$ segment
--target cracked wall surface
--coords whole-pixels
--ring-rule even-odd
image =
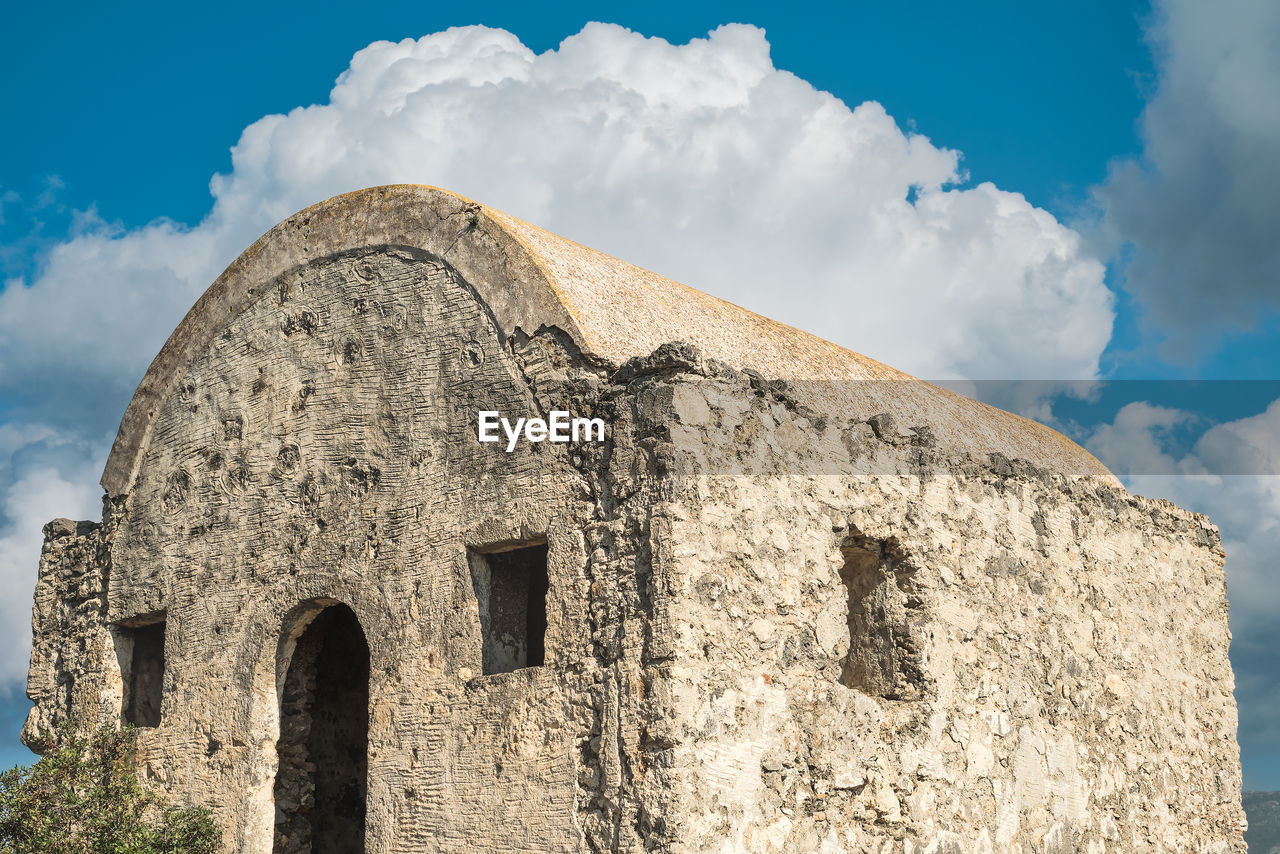
[[[278,821],[291,822],[316,790],[299,743],[293,685],[326,678],[306,630],[339,604],[351,609],[369,645],[365,849],[371,852],[494,851],[1243,852],[1232,676],[1227,659],[1225,584],[1218,530],[1198,515],[1129,494],[1105,476],[1071,477],[998,455],[975,457],[935,438],[937,428],[813,403],[845,399],[735,368],[680,342],[620,363],[583,351],[572,329],[504,322],[502,307],[460,272],[523,269],[504,255],[506,244],[464,218],[459,232],[480,246],[450,260],[405,243],[315,253],[268,280],[254,281],[234,310],[216,314],[169,385],[146,386],[147,432],[133,476],[111,482],[101,524],[58,521],[47,527],[35,611],[30,693],[35,703],[23,737],[38,747],[60,721],[121,720],[129,659],[119,639],[131,627],[165,620],[160,725],[141,731],[139,772],[178,801],[210,805],[230,852],[271,852]],[[483,555],[546,544],[545,661],[526,668],[516,637],[492,641]],[[518,445],[513,453],[476,441],[476,412],[545,417],[554,408],[609,424],[607,442]]]

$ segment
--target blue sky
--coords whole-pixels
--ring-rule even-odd
[[[1053,423],[1101,455],[1139,491],[1170,497],[1214,517],[1227,539],[1246,785],[1280,790],[1280,719],[1270,557],[1280,540],[1271,404],[1277,400],[1277,293],[1280,151],[1280,16],[1266,0],[1231,0],[1209,15],[1189,2],[846,4],[635,4],[631,6],[389,3],[372,8],[230,3],[178,11],[170,3],[12,8],[0,42],[10,132],[0,136],[0,568],[11,660],[0,664],[0,763],[28,760],[15,735],[23,712],[20,672],[39,523],[58,515],[93,515],[96,476],[123,406],[151,355],[219,268],[278,218],[337,191],[399,180],[441,184],[931,379],[1104,382],[1089,396],[1057,384],[979,387],[979,393]],[[873,235],[885,227],[936,248],[904,261]],[[576,120],[621,111],[608,152]],[[747,257],[763,234],[779,234],[795,254],[764,261]],[[812,257],[830,259],[802,276],[805,300],[776,280]],[[813,307],[831,303],[863,306],[864,318],[833,318]],[[813,210],[846,225],[829,233],[802,225]],[[914,335],[876,331],[910,311]],[[741,212],[745,198],[767,205],[774,220]],[[789,185],[769,185],[782,162]],[[447,27],[502,27],[506,35]],[[631,30],[583,27],[600,19]]]
[[[354,52],[373,41],[414,38],[452,26],[479,24],[509,29],[536,53],[555,47],[589,20],[605,20],[674,42],[685,42],[727,22],[750,22],[767,30],[775,64],[852,103],[877,99],[894,117],[964,153],[973,176],[1020,190],[1040,206],[1070,210],[1105,173],[1108,158],[1138,151],[1134,123],[1152,73],[1152,59],[1140,40],[1147,5],[1109,2],[1030,4],[1000,0],[978,4],[926,2],[908,9],[863,2],[834,13],[829,4],[615,4],[606,16],[598,3],[518,4],[382,3],[371,9],[290,3],[264,5],[231,2],[175,16],[168,5],[141,2],[122,9],[81,3],[74,11],[23,3],[6,14],[18,18],[3,37],[5,79],[28,81],[6,92],[7,107],[38,132],[7,134],[3,144],[6,185],[33,194],[54,173],[68,183],[63,202],[80,208],[97,202],[104,217],[139,226],[160,214],[191,223],[208,212],[207,176],[229,168],[228,148],[245,126],[264,115],[322,101]]]

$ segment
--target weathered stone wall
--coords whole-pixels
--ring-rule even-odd
[[[34,704],[21,734],[25,744],[38,748],[49,743],[60,725],[69,722],[89,728],[102,719],[112,720],[120,714],[123,691],[113,638],[106,622],[107,548],[100,524],[59,519],[46,524],[33,610],[33,644],[26,692]]]
[[[678,474],[672,499],[654,508],[654,526],[663,530],[653,565],[672,608],[662,625],[674,652],[663,688],[673,721],[671,850],[1007,852],[1243,852],[1236,717],[1229,663],[1223,555],[1217,530],[1203,518],[1163,502],[1139,498],[1099,479],[1071,480],[997,458],[982,462],[939,458],[928,439],[884,420],[841,424],[818,418],[777,389],[695,363],[686,374],[654,386],[655,416],[668,424]],[[849,624],[850,593],[840,576],[858,545],[884,551],[882,592]],[[871,661],[891,672],[895,661],[920,675],[848,688],[850,661]],[[859,625],[867,615],[883,626],[878,638]],[[819,456],[833,442],[853,453]],[[850,466],[878,474],[835,473]]]
[[[233,320],[162,405],[139,477],[110,528],[111,553],[83,557],[99,540],[75,540],[66,556],[60,539],[49,541],[37,604],[37,656],[33,666],[34,730],[63,703],[59,681],[84,680],[100,692],[121,681],[118,666],[104,675],[57,650],[60,637],[95,638],[112,625],[162,613],[167,620],[167,672],[162,721],[140,737],[145,777],[180,799],[212,805],[234,851],[270,851],[275,813],[271,795],[277,762],[278,692],[295,639],[325,601],[350,605],[371,643],[368,850],[575,850],[578,844],[574,724],[584,719],[581,681],[538,667],[481,680],[481,637],[466,548],[544,538],[553,581],[548,604],[548,664],[581,657],[590,644],[582,617],[583,518],[592,512],[581,479],[550,446],[523,447],[512,454],[475,441],[475,412],[481,408],[536,415],[530,386],[481,305],[445,264],[396,250],[322,260],[268,286],[248,311]],[[110,577],[109,612],[103,620],[100,588],[77,594],[80,576]],[[108,720],[120,714],[118,689],[99,709]]]

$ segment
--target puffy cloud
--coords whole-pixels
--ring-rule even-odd
[[[1110,332],[1113,311],[1100,264],[1083,250],[1078,235],[1020,196],[986,184],[959,189],[958,154],[902,131],[877,102],[850,107],[772,64],[763,32],[750,26],[728,25],[681,47],[608,25],[592,24],[554,50],[536,56],[508,32],[478,27],[461,28],[397,43],[378,42],[357,53],[325,103],[263,118],[247,128],[233,150],[233,170],[212,180],[215,203],[206,220],[191,228],[163,220],[136,231],[119,231],[101,223],[52,250],[40,275],[27,287],[10,286],[0,296],[0,380],[18,394],[36,373],[103,410],[117,409],[183,311],[241,249],[277,221],[308,204],[343,191],[387,182],[418,182],[443,186],[927,377],[1092,377]]]
[[[1275,400],[1260,414],[1213,425],[1206,416],[1142,401],[1131,402],[1119,409],[1111,422],[1098,425],[1087,431],[1086,447],[1120,476],[1204,475],[1209,476],[1245,476],[1280,475],[1280,400]],[[1188,452],[1178,453],[1180,430],[1182,434],[1200,433]],[[1273,507],[1280,520],[1280,503]],[[1073,425],[1072,432],[1080,433],[1080,425]]]
[[[1167,452],[1162,437],[1170,431],[1191,421],[1194,416],[1184,411],[1137,401],[1125,405],[1119,410],[1111,423],[1099,425],[1092,433],[1087,444],[1087,448],[1114,471],[1124,473],[1134,472],[1146,475],[1166,475],[1178,473],[1180,462]]]
[[[1256,313],[1280,311],[1276,280],[1280,264],[1280,241],[1275,240],[1275,224],[1280,221],[1280,112],[1275,99],[1280,87],[1280,5],[1270,0],[1226,0],[1215,4],[1192,0],[1158,0],[1148,36],[1157,55],[1159,82],[1140,119],[1143,154],[1113,163],[1107,182],[1094,190],[1104,212],[1103,227],[1113,242],[1132,245],[1125,268],[1126,286],[1147,310],[1149,322],[1166,334],[1173,350],[1187,355],[1215,338],[1204,333],[1254,326]]]
[[[773,65],[762,30],[730,25],[683,46],[646,38],[615,26],[591,24],[553,50],[536,56],[507,31],[468,26],[397,43],[377,42],[356,54],[333,88],[328,102],[262,118],[245,129],[232,151],[232,170],[211,180],[213,207],[195,226],[163,220],[127,231],[91,215],[79,218],[69,239],[49,249],[37,273],[0,291],[0,388],[14,417],[84,438],[54,468],[13,476],[7,488],[0,579],[18,611],[28,602],[41,523],[57,515],[97,515],[89,496],[101,462],[96,439],[111,430],[144,369],[189,306],[235,256],[281,218],[331,195],[371,185],[412,181],[442,186],[926,377],[1093,377],[1114,316],[1101,265],[1084,250],[1077,234],[1019,196],[986,183],[964,188],[958,154],[901,129],[878,103],[852,107]]]
[[[262,120],[247,130],[234,152],[234,174],[214,184],[220,199],[235,207],[257,204],[264,186],[279,186],[275,216],[341,189],[396,180],[442,184],[531,221],[917,373],[933,377],[1018,376],[1091,377],[1110,332],[1111,308],[1100,265],[1083,252],[1077,235],[1019,197],[986,184],[959,190],[958,155],[902,130],[874,101],[853,108],[772,65],[762,31],[731,25],[679,48],[611,26],[591,25],[553,51],[534,57],[508,33],[473,28],[364,49],[337,83],[329,104]]]
[[[1280,399],[1271,403],[1264,412],[1257,415],[1213,426],[1201,437],[1196,446],[1196,456],[1206,471],[1225,474],[1280,474]]]

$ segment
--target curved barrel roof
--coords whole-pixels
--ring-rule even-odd
[[[267,290],[276,277],[304,263],[343,252],[384,245],[414,247],[449,262],[486,302],[503,333],[552,326],[565,330],[586,353],[616,365],[676,340],[694,344],[707,356],[737,368],[798,384],[802,401],[820,411],[864,419],[879,413],[890,413],[903,424],[930,426],[942,448],[981,456],[996,452],[1070,475],[1114,476],[1094,457],[1069,439],[1043,425],[929,384],[845,348],[576,243],[446,190],[418,185],[391,185],[345,194],[314,205],[280,223],[237,258],[196,302],[152,363],[127,408],[101,481],[108,494],[119,495],[129,492],[161,401],[176,380],[230,321]]]

